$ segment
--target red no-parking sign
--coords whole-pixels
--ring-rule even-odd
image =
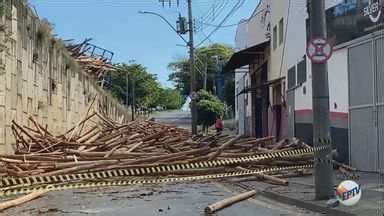
[[[328,41],[326,39],[322,38],[315,38],[310,41],[307,46],[307,55],[311,60],[314,63],[326,63],[329,58],[331,57],[332,53],[332,47]]]

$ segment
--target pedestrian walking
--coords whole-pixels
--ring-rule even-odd
[[[221,133],[223,130],[223,123],[220,115],[217,115],[216,118],[215,126],[216,130],[217,133]]]

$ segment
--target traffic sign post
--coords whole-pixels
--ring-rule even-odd
[[[324,38],[315,38],[310,41],[307,46],[307,55],[311,60],[314,63],[323,64],[327,62],[330,58],[332,55],[332,47],[328,41]]]

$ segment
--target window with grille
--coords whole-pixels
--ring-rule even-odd
[[[301,62],[298,63],[297,68],[297,83],[300,84],[306,82],[307,78],[306,60],[306,59],[305,57]]]
[[[281,45],[283,43],[284,39],[284,19],[282,18],[279,22],[279,45]]]
[[[273,49],[275,50],[277,47],[277,26],[274,26],[273,31]]]
[[[292,67],[288,70],[288,89],[289,89],[293,88],[296,84],[296,67],[294,66]]]

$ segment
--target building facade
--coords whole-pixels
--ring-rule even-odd
[[[226,65],[227,71],[234,70],[236,74],[236,117],[239,123],[239,133],[256,136],[297,137],[312,145],[312,86],[311,63],[306,54],[306,48],[309,38],[308,14],[306,1],[283,1],[261,0],[250,19],[240,21],[235,39],[237,51]],[[339,161],[351,164],[362,170],[373,171],[384,170],[384,88],[383,84],[384,78],[384,41],[383,37],[384,21],[384,1],[378,0],[326,0],[326,14],[328,39],[333,46],[333,54],[328,63],[328,72],[330,96],[330,104],[331,132],[333,147],[337,149]]]

